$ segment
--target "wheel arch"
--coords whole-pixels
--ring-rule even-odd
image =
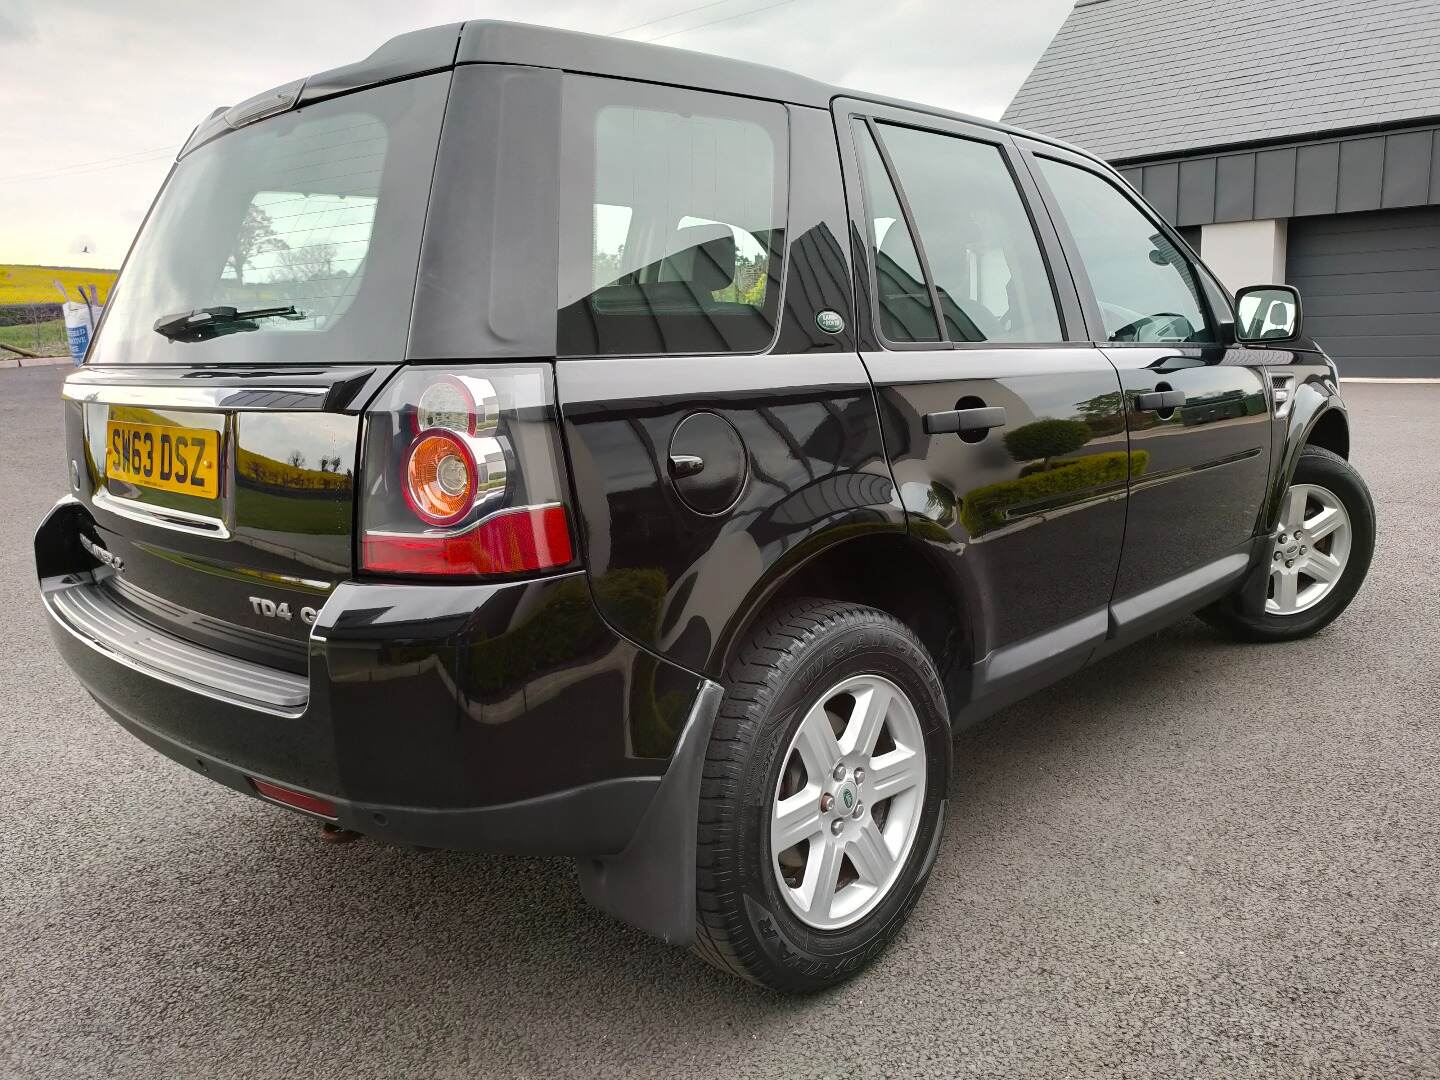
[[[967,600],[965,582],[945,569],[946,560],[927,543],[899,530],[862,535],[831,544],[802,561],[772,575],[755,590],[734,619],[718,649],[723,669],[727,668],[757,620],[774,602],[803,596],[863,604],[885,612],[908,626],[925,646],[937,668],[951,715],[969,701],[977,628],[971,615],[980,609]]]
[[[1273,531],[1277,524],[1283,498],[1297,467],[1300,455],[1307,446],[1319,446],[1348,459],[1350,446],[1348,412],[1336,388],[1328,380],[1312,379],[1297,388],[1294,395],[1282,444],[1279,450],[1279,465],[1274,474],[1275,479],[1267,500],[1262,525],[1265,532]]]

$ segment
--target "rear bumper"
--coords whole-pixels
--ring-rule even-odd
[[[705,681],[639,649],[609,629],[595,611],[583,573],[492,586],[344,583],[331,594],[311,631],[308,675],[298,675],[237,661],[151,626],[124,607],[105,583],[112,569],[78,562],[67,534],[84,527],[84,509],[62,502],[36,535],[42,594],[56,647],[93,697],[121,726],[164,755],[232,789],[260,798],[252,779],[312,794],[334,804],[337,825],[393,841],[435,847],[604,859],[627,849],[661,788]]]

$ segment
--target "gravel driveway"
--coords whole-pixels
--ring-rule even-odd
[[[217,787],[148,751],[104,718],[57,661],[43,626],[31,569],[30,532],[65,484],[57,393],[64,369],[0,370],[0,600],[8,613],[0,660],[0,1071],[5,1077],[243,1077],[676,1076],[1395,1077],[1440,1076],[1440,578],[1434,539],[1440,520],[1440,386],[1350,385],[1356,462],[1371,480],[1382,521],[1372,578],[1346,617],[1308,643],[1238,647],[1189,619],[961,735],[948,831],[929,889],[895,948],[849,986],[808,999],[784,1000],[735,982],[586,908],[567,862],[324,845],[304,820]]]

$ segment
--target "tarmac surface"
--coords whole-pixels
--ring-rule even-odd
[[[961,734],[946,836],[928,889],[894,948],[848,986],[806,999],[783,999],[737,982],[586,907],[568,862],[419,852],[367,842],[331,847],[300,817],[222,789],[154,754],[107,720],[58,660],[45,629],[32,569],[31,531],[65,486],[58,391],[64,368],[0,370],[0,603],[7,612],[0,671],[0,1077],[58,1077],[601,1077],[1440,1077],[1440,413],[1440,386],[1349,385],[1355,460],[1373,487],[1381,531],[1371,578],[1346,616],[1309,642],[1263,647],[1232,644],[1192,618]]]

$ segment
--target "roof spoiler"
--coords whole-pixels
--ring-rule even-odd
[[[384,83],[445,70],[454,65],[464,23],[451,23],[402,34],[386,42],[361,61],[332,69],[267,90],[235,105],[215,109],[195,129],[176,157],[183,157],[197,147],[222,134],[268,117],[319,101],[365,89]]]

